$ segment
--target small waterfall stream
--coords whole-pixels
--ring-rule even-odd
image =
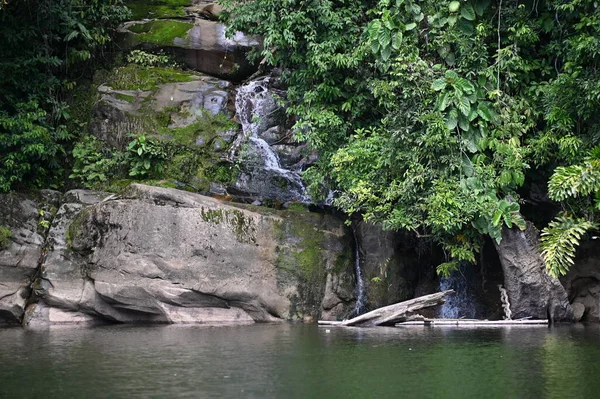
[[[355,274],[357,282],[356,285],[356,301],[354,309],[352,314],[356,316],[361,314],[364,310],[366,303],[366,295],[364,282],[360,262],[361,264],[360,249],[359,244],[356,232],[354,228],[352,229],[355,242]]]
[[[271,147],[268,142],[261,138],[261,134],[273,126],[273,114],[280,112],[280,106],[268,89],[270,77],[252,81],[238,88],[235,103],[236,113],[242,126],[242,132],[232,147],[231,157],[235,158],[236,153],[246,142],[254,156],[260,160],[260,167],[274,175],[287,181],[291,190],[295,192],[296,200],[303,202],[310,202],[310,197],[306,194],[306,189],[298,171],[283,168],[277,154]]]
[[[445,302],[441,307],[439,316],[442,318],[448,318],[452,319],[465,318],[472,319],[478,317],[478,308],[476,302],[475,294],[472,288],[472,271],[470,266],[460,265],[462,266],[449,277],[441,277],[439,283],[439,291],[453,289],[455,293],[447,297]]]

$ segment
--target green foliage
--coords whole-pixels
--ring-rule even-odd
[[[174,63],[169,56],[165,54],[162,50],[157,52],[157,54],[153,54],[142,50],[132,50],[126,57],[127,62],[130,63],[139,65],[143,67],[175,67]]]
[[[527,174],[547,174],[557,166],[582,164],[581,154],[596,145],[600,137],[598,105],[600,87],[597,72],[600,16],[592,0],[562,0],[526,3],[473,0],[463,1],[403,0],[316,2],[307,7],[304,1],[224,0],[232,33],[235,29],[264,36],[264,46],[260,54],[266,63],[281,68],[288,88],[289,113],[296,117],[297,140],[305,140],[320,153],[319,163],[305,174],[315,195],[323,194],[322,181],[333,187],[338,194],[334,204],[348,213],[358,212],[390,229],[408,229],[442,243],[449,259],[438,272],[449,273],[461,261],[474,262],[483,234],[500,241],[502,227],[526,227],[519,208]],[[573,180],[582,181],[576,192],[592,193],[596,180],[591,174],[589,161],[579,168],[559,169],[550,190],[557,193],[574,189]]]
[[[549,181],[548,187],[550,197],[556,201],[561,201],[570,197],[585,196],[600,192],[600,158],[587,157],[582,164],[576,165],[557,167]],[[600,148],[596,148],[595,152],[600,153]],[[600,210],[597,203],[596,205],[598,210]]]
[[[70,129],[78,127],[68,123],[71,117],[68,105],[64,102],[65,94],[76,86],[72,78],[82,76],[95,61],[98,54],[109,42],[112,29],[129,15],[119,0],[28,0],[7,2],[0,10],[0,84],[0,191],[6,191],[18,186],[55,186],[60,184],[66,157],[64,148],[78,132]]]
[[[590,230],[598,227],[592,223],[582,218],[576,218],[566,215],[558,217],[543,229],[541,240],[542,254],[546,263],[547,270],[550,275],[554,277],[559,277],[566,274],[572,264],[574,263],[575,251],[583,235]]]
[[[154,139],[142,135],[135,138],[130,142],[127,148],[130,156],[130,168],[129,175],[133,177],[143,178],[146,177],[154,177],[161,174],[164,168],[164,164],[168,156],[161,143]]]
[[[4,226],[0,226],[0,250],[3,250],[7,248],[10,244],[12,236],[12,233],[10,228]]]
[[[69,177],[78,181],[86,188],[97,188],[111,179],[119,177],[127,167],[127,156],[122,152],[111,150],[105,146],[102,142],[95,138],[90,136],[86,136],[75,145],[73,152],[74,164],[72,169],[72,173]]]

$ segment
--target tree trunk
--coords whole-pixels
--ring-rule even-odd
[[[455,292],[452,290],[448,290],[437,293],[423,296],[377,309],[349,320],[341,322],[334,322],[320,321],[319,324],[324,325],[355,326],[364,327],[386,325],[394,325],[395,323],[409,319],[414,319],[415,312],[422,309],[442,304],[445,302],[445,296]]]
[[[545,266],[539,247],[539,233],[532,223],[527,222],[527,228],[524,232],[517,228],[509,229],[505,226],[502,231],[502,240],[500,244],[495,243],[504,274],[504,282],[508,295],[513,319],[529,317],[536,319],[548,319],[552,321],[573,321],[573,312],[568,300],[567,294],[559,280],[548,275]]]

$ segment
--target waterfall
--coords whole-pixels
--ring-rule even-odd
[[[234,160],[237,151],[245,144],[255,160],[255,166],[269,172],[271,176],[283,179],[289,183],[290,191],[294,193],[295,200],[302,202],[311,202],[298,170],[289,170],[282,167],[279,157],[269,144],[261,135],[270,128],[277,125],[277,115],[281,112],[281,108],[269,90],[270,76],[247,83],[238,88],[235,101],[236,114],[242,126],[242,133],[236,140],[232,148],[230,156]]]
[[[453,289],[455,294],[448,296],[445,303],[441,306],[440,313],[440,317],[453,319],[462,318],[476,318],[478,313],[475,295],[472,286],[472,269],[470,265],[461,265],[458,270],[454,272],[450,277],[444,277],[440,278],[439,287],[440,291],[444,290]]]
[[[353,227],[353,234],[355,242],[355,273],[357,282],[356,287],[356,301],[354,309],[352,313],[354,315],[360,315],[364,308],[366,304],[366,295],[363,277],[362,272],[360,265],[360,249],[357,235],[355,230]]]

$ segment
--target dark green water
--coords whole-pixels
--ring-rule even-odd
[[[184,326],[140,327],[112,326],[92,328],[55,328],[44,331],[26,331],[19,329],[0,329],[0,397],[15,398],[219,398],[580,398],[600,398],[600,325],[590,327],[465,329],[412,327],[406,328],[353,329],[319,328],[313,325],[255,325],[243,327],[212,327]]]

